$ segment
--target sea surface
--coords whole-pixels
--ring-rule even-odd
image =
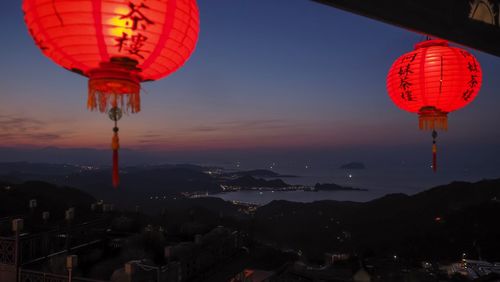
[[[439,185],[444,185],[456,181],[464,181],[473,182],[485,179],[493,179],[500,178],[500,168],[466,169],[442,169],[435,173],[429,168],[397,168],[393,169],[385,168],[371,168],[356,170],[309,168],[289,170],[273,170],[281,174],[292,174],[298,176],[281,178],[287,183],[313,186],[317,183],[333,183],[345,186],[368,189],[368,191],[321,191],[317,192],[299,191],[243,191],[213,194],[212,197],[218,197],[230,201],[236,201],[263,205],[275,200],[284,200],[298,202],[310,202],[324,200],[366,202],[388,194],[401,193],[412,195]]]

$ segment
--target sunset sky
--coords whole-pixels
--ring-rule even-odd
[[[162,80],[143,84],[142,113],[124,117],[120,123],[122,148],[153,151],[226,150],[260,150],[285,149],[294,150],[391,147],[428,148],[430,141],[429,133],[418,131],[417,117],[396,108],[390,100],[385,89],[386,74],[392,63],[398,56],[413,49],[414,44],[424,39],[422,35],[304,0],[200,0],[201,32],[196,51],[187,64],[176,73]],[[0,22],[3,30],[0,58],[0,134],[2,147],[20,147],[109,148],[112,125],[107,116],[86,110],[87,80],[54,64],[37,49],[24,26],[20,0],[2,2]],[[482,65],[484,76],[483,87],[477,99],[468,107],[449,116],[450,131],[440,136],[440,143],[458,151],[474,150],[474,154],[489,156],[488,149],[500,146],[500,110],[500,79],[500,58],[470,49]]]

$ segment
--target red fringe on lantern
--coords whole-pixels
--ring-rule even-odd
[[[101,63],[99,68],[94,69],[89,72],[88,95],[88,100],[87,105],[88,109],[93,110],[97,109],[101,112],[107,112],[112,107],[118,107],[127,112],[136,113],[140,111],[140,83],[141,79],[139,75],[141,71],[137,66],[137,62],[128,58],[112,58],[110,62]]]
[[[88,110],[94,110],[98,109],[99,111],[104,113],[108,111],[111,107],[118,107],[127,112],[135,113],[139,112],[141,108],[140,101],[140,88],[137,84],[137,87],[130,88],[125,92],[103,89],[106,83],[101,80],[99,82],[90,80],[89,83],[89,88],[87,106]]]
[[[434,130],[438,129],[442,130],[447,131],[448,127],[447,118],[447,113],[443,112],[439,110],[434,107],[423,107],[419,112],[419,126],[420,130]]]

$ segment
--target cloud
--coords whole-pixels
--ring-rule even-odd
[[[282,142],[289,142],[290,139],[299,138],[296,136],[304,136],[303,131],[308,128],[303,122],[278,119],[248,119],[246,120],[240,120],[216,121],[209,123],[192,126],[183,127],[172,130],[147,131],[141,134],[137,134],[135,140],[130,142],[135,144],[136,148],[210,148],[222,147],[227,148],[247,146],[266,145]],[[302,134],[297,135],[297,132],[302,132]]]
[[[219,129],[218,127],[210,126],[202,126],[204,125],[200,126],[193,127],[189,129],[190,131],[199,132],[211,132],[218,131]]]
[[[201,125],[187,129],[188,131],[193,132],[214,132],[218,131],[220,132],[240,130],[248,131],[263,130],[270,130],[283,129],[287,128],[296,127],[297,123],[285,120],[277,119],[256,119],[254,120],[245,120],[225,121],[217,122],[213,124],[209,125]]]
[[[147,133],[141,134],[137,136],[138,138],[136,142],[141,145],[153,145],[159,143],[167,142],[168,140],[167,136],[164,135],[158,132],[148,131]]]
[[[154,138],[148,139],[142,138],[137,140],[137,143],[145,145],[148,144],[155,144],[167,142],[170,140],[166,138]]]
[[[6,115],[0,115],[0,130],[3,132],[10,131],[25,132],[29,130],[38,130],[43,126],[43,122],[30,118],[18,117]]]
[[[148,133],[141,135],[141,137],[146,138],[157,138],[162,137],[162,135],[157,133]]]
[[[0,117],[0,137],[4,142],[13,144],[24,143],[48,143],[66,138],[72,134],[72,132],[67,130],[54,130],[49,128],[49,124],[41,120],[28,117],[1,114]]]

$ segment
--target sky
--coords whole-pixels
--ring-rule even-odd
[[[261,158],[274,153],[304,155],[314,151],[316,156],[323,156],[322,152],[353,152],[353,157],[387,156],[398,159],[419,158],[430,149],[430,133],[418,131],[417,116],[399,110],[388,97],[385,86],[387,72],[395,59],[404,53],[413,50],[413,45],[424,39],[423,35],[305,0],[200,0],[201,33],[196,51],[182,69],[164,79],[143,84],[142,111],[138,114],[126,116],[120,121],[121,147],[133,150],[149,152],[169,152],[195,159],[201,151],[207,156],[234,156],[234,151]],[[0,147],[26,149],[52,147],[109,149],[112,125],[106,115],[86,111],[87,82],[85,78],[64,70],[42,55],[33,42],[24,25],[20,0],[3,2],[0,20],[3,32],[0,56]],[[450,163],[474,161],[498,162],[500,103],[500,81],[496,78],[500,70],[500,58],[477,51],[468,49],[477,57],[483,69],[483,87],[476,100],[467,107],[449,116],[449,132],[439,135],[439,145],[445,147],[444,160]]]

